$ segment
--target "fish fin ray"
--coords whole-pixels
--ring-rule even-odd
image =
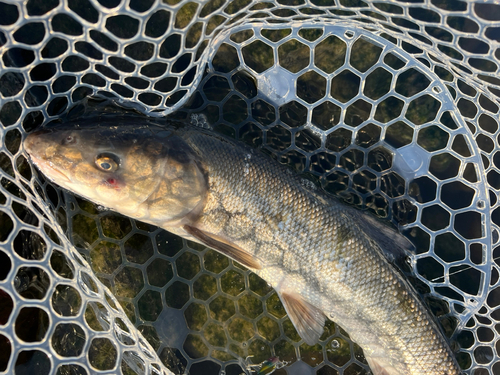
[[[278,294],[289,317],[301,338],[309,345],[315,345],[323,333],[323,329],[326,317],[322,311],[305,301],[303,298],[296,294],[282,292]]]
[[[398,375],[400,371],[396,371],[391,365],[390,369],[385,366],[376,359],[368,356],[365,356],[366,359],[371,370],[373,375]]]
[[[262,267],[261,263],[250,254],[236,245],[226,242],[222,239],[217,237],[217,236],[190,225],[184,225],[183,229],[192,236],[207,246],[216,250],[249,268],[257,269],[261,269]]]
[[[360,230],[375,242],[382,251],[388,260],[392,263],[399,263],[405,260],[408,255],[412,254],[414,248],[410,241],[403,236],[399,232],[368,213],[351,208],[349,208],[349,215],[356,218],[356,223]]]

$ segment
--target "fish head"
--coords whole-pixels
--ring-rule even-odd
[[[196,210],[203,202],[207,188],[206,178],[197,156],[182,138],[169,131],[156,133],[147,128],[117,127],[109,126],[93,128],[57,128],[33,132],[25,139],[24,146],[34,164],[53,182],[89,200],[126,215],[158,225],[181,219]]]

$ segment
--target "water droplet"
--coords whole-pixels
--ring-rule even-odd
[[[190,123],[191,125],[202,128],[207,129],[211,129],[211,127],[206,116],[203,114],[191,114]]]

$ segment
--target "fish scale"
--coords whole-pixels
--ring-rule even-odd
[[[374,375],[452,375],[461,373],[445,338],[413,289],[387,260],[381,248],[401,246],[401,236],[369,216],[338,202],[264,154],[215,134],[192,128],[172,129],[169,136],[157,139],[153,132],[102,125],[98,128],[70,130],[64,129],[32,133],[25,141],[25,146],[35,164],[53,181],[76,193],[119,212],[158,226],[191,240],[198,241],[235,259],[264,279],[276,290],[295,328],[307,344],[314,345],[321,336],[326,317],[336,321],[362,348]],[[67,144],[61,141],[69,135],[78,141]],[[112,170],[99,169],[99,160],[106,160],[105,166]]]
[[[231,220],[222,228],[215,228],[210,224],[218,221],[217,215],[232,216],[232,210],[240,210],[242,206],[252,208],[247,210],[250,220],[246,221],[259,233],[272,233],[272,240],[279,244],[280,250],[300,264],[300,272],[306,286],[300,295],[314,306],[320,306],[322,311],[349,332],[351,336],[365,351],[365,355],[373,361],[377,359],[369,353],[391,359],[398,374],[459,374],[452,354],[438,328],[412,289],[385,259],[376,245],[359,230],[357,223],[348,217],[350,209],[329,198],[305,189],[299,178],[293,176],[283,167],[256,153],[249,161],[246,155],[247,150],[220,141],[216,138],[196,133],[187,133],[186,140],[200,156],[208,173],[210,186],[207,207],[219,205],[221,194],[211,194],[210,191],[223,192],[226,212],[207,210],[201,214],[200,220],[207,229],[230,237],[236,229],[231,227]],[[297,270],[281,257],[267,257],[275,251],[268,243],[245,242],[245,248],[274,267],[280,267],[292,278]],[[270,220],[262,220],[266,215],[295,218],[286,222],[284,229],[271,227]],[[284,281],[266,273],[265,269],[255,271],[280,292],[279,284]],[[251,164],[249,173],[245,172],[243,164]],[[374,342],[365,338],[379,337]],[[232,237],[238,245],[238,238]],[[232,163],[228,169],[228,159]],[[278,194],[282,200],[275,199]]]

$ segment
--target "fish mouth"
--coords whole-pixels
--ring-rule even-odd
[[[30,155],[32,162],[51,180],[60,184],[64,182],[71,182],[70,178],[65,174],[59,170],[54,167],[53,163],[47,161],[39,158],[33,155]]]
[[[44,141],[44,137],[39,136],[50,132],[46,130],[41,130],[30,134],[26,138],[24,142],[24,147],[30,158],[33,164],[37,166],[52,182],[61,183],[71,182],[71,180],[64,172],[59,169],[51,162],[46,160],[42,157],[38,156],[44,154],[43,150],[49,145]]]

